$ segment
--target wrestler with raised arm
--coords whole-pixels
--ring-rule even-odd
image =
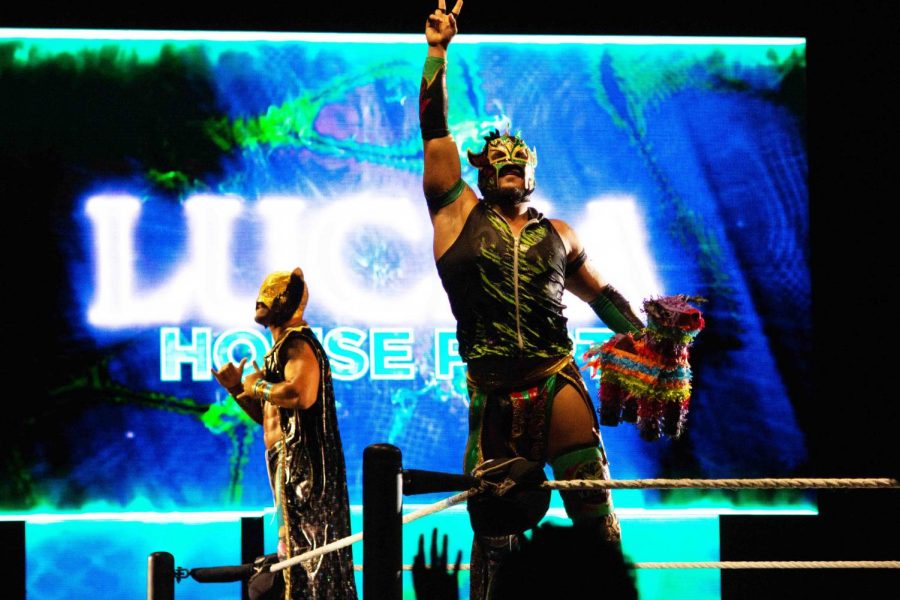
[[[563,221],[547,218],[528,204],[535,185],[536,154],[521,138],[493,131],[479,153],[468,152],[468,160],[478,171],[479,196],[462,180],[459,151],[449,131],[446,77],[449,44],[457,32],[457,21],[463,2],[459,0],[449,13],[443,0],[426,20],[425,32],[428,48],[420,91],[420,122],[424,147],[424,192],[434,230],[433,250],[438,272],[456,320],[459,351],[467,367],[470,400],[469,433],[463,469],[471,473],[483,460],[517,456],[550,464],[556,479],[609,479],[609,467],[592,401],[573,358],[561,299],[566,288],[590,305],[605,324],[617,333],[638,332],[643,326],[626,301],[593,267],[574,231]],[[567,513],[576,524],[595,526],[599,536],[611,541],[620,540],[620,530],[608,490],[562,493]],[[507,538],[476,537],[472,560],[472,598],[489,598],[491,577],[511,544]]]

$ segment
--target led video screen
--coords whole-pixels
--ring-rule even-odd
[[[272,340],[253,320],[256,291],[266,272],[303,267],[310,289],[307,317],[330,357],[352,503],[361,502],[361,460],[364,447],[382,441],[401,447],[406,467],[460,473],[467,430],[468,395],[450,307],[433,262],[429,217],[422,192],[423,151],[416,110],[426,43],[419,35],[280,34],[121,32],[30,33],[6,31],[0,40],[3,154],[16,160],[17,189],[39,190],[40,197],[26,199],[50,216],[46,242],[52,245],[50,308],[55,364],[46,373],[44,401],[27,407],[7,446],[9,478],[0,497],[3,510],[227,510],[271,505],[260,430],[213,380],[210,369],[246,356],[260,363]],[[642,299],[680,293],[703,296],[706,326],[692,350],[693,394],[685,435],[679,440],[643,441],[633,426],[601,427],[614,478],[787,476],[805,463],[807,450],[793,407],[810,393],[811,298],[805,105],[805,42],[801,39],[509,37],[460,35],[451,48],[448,71],[450,129],[460,151],[464,178],[475,189],[477,175],[464,158],[493,130],[519,132],[538,153],[534,207],[573,226],[598,270],[640,310]],[[612,335],[586,304],[566,293],[566,315],[578,362],[589,345]],[[703,494],[647,492],[625,495],[624,506],[652,506],[703,499]],[[596,402],[597,383],[584,373]]]

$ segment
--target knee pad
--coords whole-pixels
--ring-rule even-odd
[[[605,453],[601,447],[590,446],[575,449],[562,453],[550,462],[556,480],[610,480],[608,464]],[[577,491],[560,491],[567,514],[575,522],[604,517],[613,514],[613,508],[610,491],[606,489]]]

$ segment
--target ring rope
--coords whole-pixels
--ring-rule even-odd
[[[350,536],[340,539],[286,560],[271,565],[270,572],[276,572],[292,566],[306,560],[310,560],[319,556],[351,545],[363,539],[363,532],[359,532]]]
[[[557,480],[543,483],[542,487],[561,490],[614,489],[665,489],[688,488],[723,489],[776,489],[809,488],[900,488],[897,480],[886,478],[777,478],[760,479],[650,479],[628,480]],[[327,553],[349,546],[363,539],[363,531],[274,564],[270,568],[270,572],[276,572]],[[462,502],[479,492],[479,488],[473,488],[417,510],[404,516],[402,522],[406,524],[428,515],[438,512]],[[677,567],[681,568],[717,568],[715,567]],[[725,568],[745,568],[743,567],[721,567]],[[697,563],[701,564],[720,564],[718,563]],[[897,568],[895,567],[876,567],[880,568]]]
[[[348,537],[340,539],[315,549],[306,552],[299,555],[271,565],[270,572],[276,572],[292,566],[301,562],[315,558],[319,556],[351,545],[363,539],[363,532],[359,532]],[[443,510],[464,501],[481,490],[473,488],[424,507],[404,516],[402,520],[403,524],[407,524],[420,518]]]
[[[479,488],[472,488],[472,489],[456,494],[446,499],[424,507],[408,514],[403,517],[402,521],[404,525],[423,517],[443,510],[449,507],[462,502],[481,491]]]
[[[782,489],[805,488],[824,489],[845,488],[849,489],[876,488],[900,489],[897,480],[887,478],[763,478],[761,479],[649,479],[627,480],[556,480],[543,483],[542,487],[560,490],[615,489],[664,489],[687,488],[722,489]]]
[[[630,563],[635,568],[646,569],[787,569],[900,569],[900,561],[718,561],[716,562],[642,562]],[[470,571],[470,564],[464,563],[460,565],[460,571]],[[403,565],[402,570],[407,571],[413,571],[413,565]],[[354,569],[359,572],[364,570],[364,565],[355,565]]]

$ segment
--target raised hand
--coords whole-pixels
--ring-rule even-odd
[[[431,563],[428,567],[425,562],[424,536],[420,534],[418,552],[414,560],[412,571],[415,593],[418,600],[458,600],[458,578],[462,557],[462,551],[458,552],[456,562],[452,572],[447,573],[448,555],[448,538],[446,533],[443,537],[442,552],[438,553],[437,544],[438,529],[433,529],[431,543]]]
[[[253,390],[255,383],[260,379],[264,377],[264,373],[260,369],[255,360],[252,364],[254,369],[254,371],[248,374],[243,380],[243,390],[242,399],[245,397],[249,399],[254,397]]]
[[[450,42],[457,32],[457,20],[463,4],[463,0],[457,0],[451,12],[448,13],[446,9],[446,0],[439,0],[438,5],[438,9],[427,18],[425,29],[426,40],[430,46],[440,46],[446,49]]]
[[[226,389],[236,397],[243,392],[242,379],[242,375],[247,358],[245,356],[236,367],[231,361],[227,363],[218,371],[211,369],[213,375],[219,384]]]

